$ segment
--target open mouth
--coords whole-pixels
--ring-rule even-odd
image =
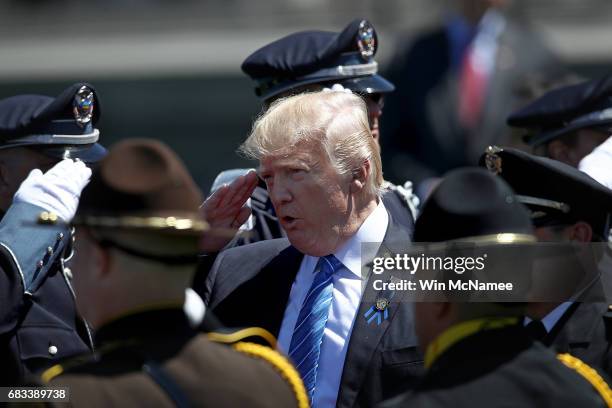
[[[286,228],[290,228],[296,224],[297,218],[296,218],[289,216],[282,216],[280,220],[281,220],[281,224]]]

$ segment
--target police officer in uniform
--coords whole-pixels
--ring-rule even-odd
[[[380,407],[476,407],[516,406],[527,407],[560,406],[602,407],[612,405],[612,392],[607,384],[595,370],[569,354],[557,355],[529,337],[521,322],[525,304],[517,302],[504,303],[459,301],[453,297],[451,301],[415,302],[415,314],[417,334],[425,353],[426,374],[422,382],[412,391],[382,403]],[[528,211],[514,199],[513,193],[506,183],[481,169],[466,168],[453,171],[446,176],[425,204],[415,227],[415,240],[421,242],[448,242],[445,251],[460,242],[484,245],[499,249],[503,244],[535,242]],[[489,267],[488,274],[495,273],[494,265]],[[457,228],[448,228],[449,223]],[[448,296],[459,296],[456,292]]]
[[[32,222],[42,209],[52,211],[67,222],[74,215],[81,190],[87,184],[91,171],[84,163],[94,163],[105,154],[105,149],[98,144],[99,132],[94,126],[100,115],[100,107],[94,88],[87,83],[77,83],[65,89],[57,98],[40,95],[20,95],[0,100],[0,210],[3,216],[0,226],[0,250],[3,254],[0,278],[0,360],[2,364],[0,383],[13,386],[26,376],[49,367],[62,358],[91,351],[92,347],[88,326],[76,313],[71,271],[64,267],[65,258],[69,257],[72,242],[70,230],[64,227],[42,228]]]
[[[270,348],[239,340],[259,333],[273,343],[274,339],[264,330],[251,328],[234,333],[201,334],[189,322],[183,310],[185,292],[195,272],[198,239],[208,230],[198,211],[202,194],[178,157],[166,146],[159,142],[145,139],[133,139],[117,143],[101,163],[83,194],[73,224],[77,226],[80,236],[75,245],[74,267],[78,272],[74,278],[78,308],[95,329],[96,354],[68,360],[44,372],[41,379],[52,387],[69,386],[71,405],[93,407],[124,406],[207,406],[306,407],[307,399],[299,376],[286,359]],[[216,344],[211,339],[234,345]]]
[[[527,130],[523,140],[533,148],[537,154],[555,159],[578,168],[581,160],[612,135],[612,76],[608,75],[602,78],[585,81],[551,90],[522,108],[512,113],[507,120],[508,125]]]
[[[530,209],[536,236],[541,241],[580,245],[581,248],[601,248],[590,258],[581,259],[581,266],[569,264],[564,272],[577,272],[586,277],[595,276],[594,272],[599,271],[603,273],[599,280],[587,280],[591,283],[579,298],[575,293],[568,293],[568,297],[556,301],[531,303],[528,308],[529,319],[525,321],[534,337],[559,351],[571,353],[589,364],[603,368],[608,374],[612,374],[612,355],[611,351],[612,317],[608,304],[604,300],[602,291],[605,287],[605,280],[612,272],[605,262],[609,254],[606,250],[612,210],[612,191],[600,184],[584,173],[559,161],[533,155],[511,148],[490,147],[481,159],[481,165],[503,178],[515,191],[518,199]],[[560,269],[556,274],[558,281],[563,279]]]
[[[371,23],[363,19],[355,19],[340,32],[317,31],[313,30],[294,33],[273,42],[257,50],[243,61],[242,70],[256,83],[255,93],[266,107],[279,98],[307,91],[315,91],[324,88],[349,91],[361,95],[367,103],[371,133],[378,145],[379,135],[379,119],[382,114],[384,95],[395,90],[394,85],[378,74],[378,64],[374,59],[378,46],[377,34]],[[223,209],[218,208],[230,189],[241,190],[243,183],[254,189],[250,199],[252,216],[243,228],[251,231],[251,235],[236,238],[229,246],[235,246],[266,239],[271,239],[285,236],[275,214],[263,182],[248,174],[248,170],[233,169],[221,173],[214,182],[212,192],[218,191],[217,196],[203,206],[209,221],[215,225],[217,218],[222,219]],[[408,181],[401,187],[385,181],[382,198],[385,206],[410,233],[413,228],[419,199],[412,192],[412,183]],[[221,187],[241,175],[236,185]],[[243,212],[238,220],[242,225],[249,213]],[[209,252],[214,252],[217,248],[203,248]]]

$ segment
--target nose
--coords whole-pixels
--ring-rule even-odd
[[[288,202],[292,200],[292,195],[288,187],[287,181],[280,177],[276,177],[273,183],[268,184],[268,192],[273,204],[276,208],[279,204],[283,204]]]

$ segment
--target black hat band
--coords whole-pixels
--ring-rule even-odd
[[[570,121],[566,126],[579,126],[583,124],[590,125],[594,122],[609,120],[612,120],[612,108],[608,108],[600,111],[591,112],[587,114],[578,117]]]
[[[518,201],[526,205],[532,205],[549,208],[559,211],[566,214],[570,212],[571,208],[568,204],[556,201],[540,198],[529,196],[519,195],[515,195]]]
[[[262,83],[254,90],[259,97],[274,88],[281,88],[287,85],[301,82],[308,83],[315,83],[323,80],[346,77],[348,78],[362,76],[373,75],[378,72],[378,64],[375,60],[366,63],[339,65],[329,68],[323,68],[307,75],[280,81],[276,78]]]
[[[99,133],[98,129],[94,129],[90,132],[92,133],[75,135],[73,134],[37,134],[25,136],[20,138],[12,139],[0,145],[0,149],[22,146],[35,145],[90,145],[97,142],[99,139]]]

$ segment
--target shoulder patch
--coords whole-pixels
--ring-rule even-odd
[[[597,371],[579,359],[567,353],[562,354],[558,354],[557,359],[561,361],[567,367],[575,371],[589,382],[601,396],[609,408],[612,407],[612,391],[606,382],[597,372]]]
[[[278,352],[268,347],[253,343],[243,342],[238,342],[232,346],[237,351],[246,355],[264,360],[270,364],[276,371],[280,373],[283,378],[291,387],[295,395],[299,408],[309,408],[309,399],[302,381],[299,374],[287,358]]]
[[[394,192],[399,198],[403,205],[409,209],[413,219],[413,221],[416,220],[418,214],[418,210],[420,203],[419,199],[413,191],[413,185],[411,181],[406,181],[403,186],[393,184],[387,181],[385,181],[382,188],[386,188]]]

